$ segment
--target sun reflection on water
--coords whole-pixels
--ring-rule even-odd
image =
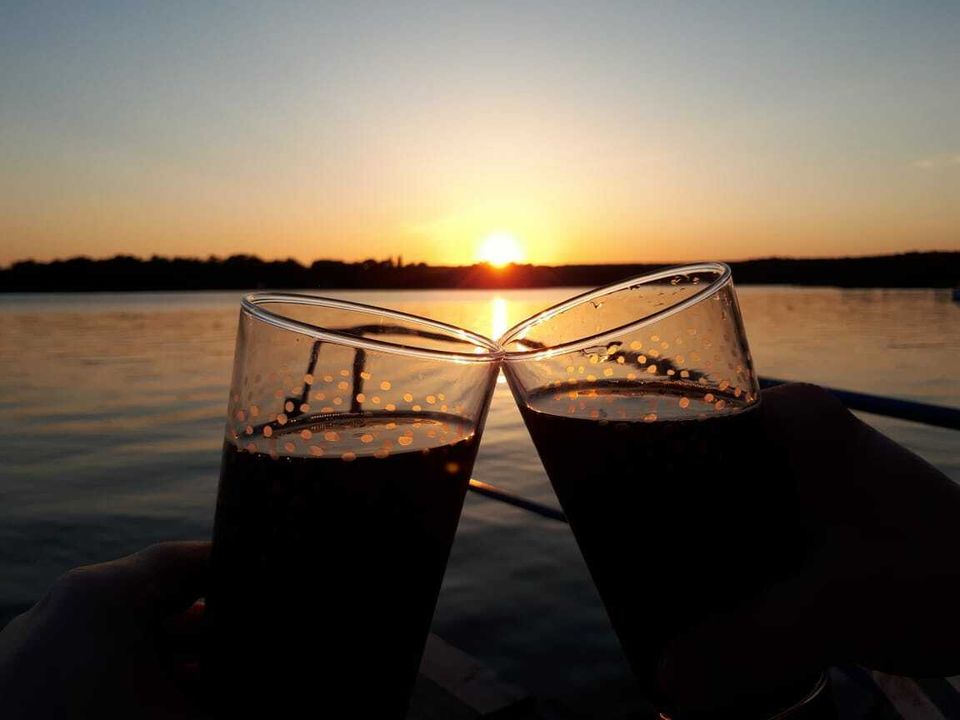
[[[490,330],[489,337],[497,341],[506,331],[510,327],[508,317],[508,303],[506,299],[499,296],[494,296],[490,301]],[[506,380],[502,372],[498,377],[498,383],[504,383]]]
[[[495,296],[490,300],[491,316],[491,328],[489,336],[492,339],[497,340],[505,333],[509,326],[508,315],[508,305],[507,300],[499,296]]]

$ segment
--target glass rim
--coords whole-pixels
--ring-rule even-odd
[[[241,309],[259,320],[278,328],[298,333],[315,339],[358,347],[362,349],[430,359],[465,362],[488,363],[500,360],[502,352],[496,342],[479,334],[443,322],[404,312],[361,303],[322,296],[299,293],[269,292],[248,293],[241,300]],[[422,348],[404,344],[362,337],[287,317],[264,307],[272,303],[286,303],[368,313],[422,325],[450,336],[452,340],[458,340],[472,344],[476,348],[485,348],[484,352],[462,352]]]
[[[704,262],[684,265],[672,266],[635,276],[590,290],[570,298],[537,313],[507,330],[497,341],[502,350],[504,361],[540,359],[577,351],[614,340],[624,333],[639,329],[688,308],[718,291],[732,280],[732,271],[725,262]],[[699,272],[716,272],[716,277],[701,289],[679,302],[620,326],[591,335],[581,337],[546,348],[521,351],[507,351],[505,345],[515,340],[517,335],[535,325],[553,318],[581,304],[633,286],[650,283],[681,273]]]

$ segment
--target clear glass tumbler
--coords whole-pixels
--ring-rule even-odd
[[[665,643],[702,618],[749,598],[797,559],[800,534],[793,513],[792,492],[764,458],[759,422],[760,394],[728,266],[710,263],[663,270],[588,292],[535,315],[509,330],[501,339],[506,377],[629,661],[645,693],[666,716],[671,712],[667,698],[658,697],[655,677]],[[785,688],[757,689],[751,699],[719,716],[749,719],[769,717],[809,694],[818,677],[792,679]]]
[[[348,302],[294,294],[254,294],[242,300],[215,522],[211,585],[207,598],[208,636],[204,670],[212,688],[211,705],[218,716],[257,713],[262,717],[295,717],[306,711],[322,714],[348,709],[354,717],[402,718],[406,712],[499,368],[499,350],[494,342],[461,329],[411,315]]]

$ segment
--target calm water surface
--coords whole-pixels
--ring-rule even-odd
[[[0,295],[0,430],[7,443],[0,466],[0,618],[33,601],[64,569],[115,557],[162,539],[209,537],[213,515],[221,440],[240,292],[189,293]],[[467,501],[435,616],[434,631],[535,692],[546,695],[570,692],[628,672],[568,528],[471,494]],[[960,407],[960,308],[945,291],[854,290],[747,287],[739,290],[751,347],[760,373]],[[525,316],[571,295],[572,289],[508,291],[353,291],[328,294],[431,316],[495,337]],[[553,505],[555,499],[505,383],[497,386],[474,476]],[[869,416],[865,418],[960,482],[960,436],[952,432]]]

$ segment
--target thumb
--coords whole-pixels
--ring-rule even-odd
[[[680,635],[668,645],[660,664],[658,684],[669,705],[680,717],[717,716],[754,716],[749,709],[755,709],[757,717],[769,716],[799,701],[812,690],[825,666],[828,653],[826,646],[827,632],[821,622],[824,595],[810,574],[792,578],[767,590],[761,597],[730,612],[714,615]]]
[[[128,586],[135,600],[141,600],[143,609],[161,617],[187,609],[205,592],[208,576],[211,543],[198,541],[176,541],[156,544],[119,561],[126,564]]]
[[[211,543],[198,541],[178,541],[155,544],[134,554],[109,562],[84,567],[68,573],[67,583],[74,595],[86,598],[92,606],[101,608],[107,613],[119,613],[133,619],[157,620],[186,609],[206,591]]]

